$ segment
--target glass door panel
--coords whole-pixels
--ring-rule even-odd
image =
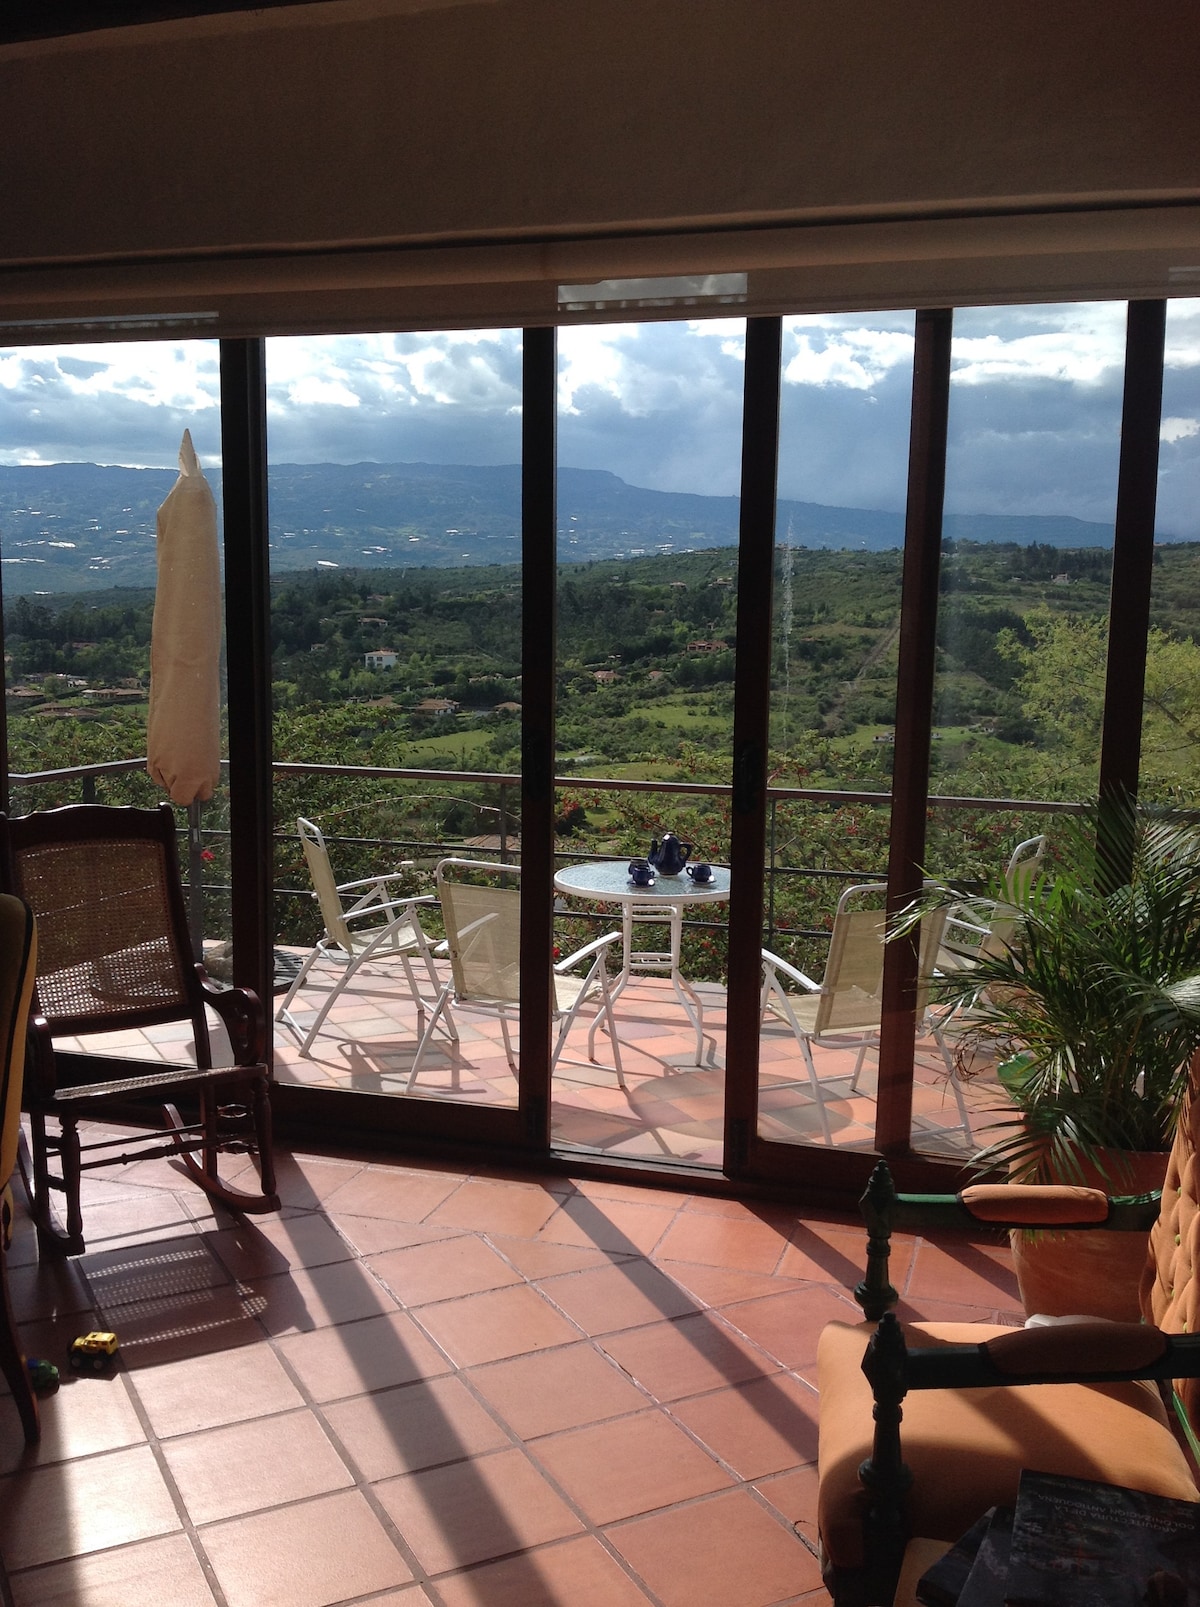
[[[345,929],[304,975],[276,1032],[277,1078],[302,1087],[479,1107],[516,1109],[517,1081],[495,1013],[442,1010],[414,1072],[418,1047],[451,975],[435,868],[446,857],[510,866],[520,858],[521,624],[521,335],[514,330],[271,340],[267,354],[275,726],[276,899],[281,986],[288,987],[341,906],[367,901]],[[367,954],[376,929],[400,918],[413,898],[411,920]],[[325,906],[312,896],[324,878]]]
[[[770,796],[765,931],[767,998],[760,1043],[758,1136],[786,1144],[872,1148],[874,1136],[879,977],[862,973],[879,969],[878,932],[887,871],[913,346],[911,313],[796,316],[784,321],[769,765]]]
[[[1200,515],[1200,300],[1188,299],[1168,302],[1157,508],[1155,562],[1151,592],[1151,623],[1147,652],[1140,773],[1140,794],[1150,802],[1195,808],[1200,794]]]
[[[161,773],[173,777],[179,854],[195,949],[218,978],[230,970],[229,826],[221,581],[221,450],[218,346],[205,341],[18,348],[0,353],[0,562],[3,566],[10,808],[15,815],[83,802],[154,808],[168,793],[147,771],[147,721],[152,702],[167,695],[172,643],[159,622],[155,679],[151,678],[151,642],[158,588],[157,514],[179,478],[185,429],[214,498],[214,521],[193,533],[212,581],[207,598],[212,632],[204,645],[219,735],[214,752],[211,718],[193,722],[202,700],[189,693],[182,720],[154,750]],[[120,1046],[120,1054],[170,1059],[180,1051],[159,1028]],[[203,771],[213,796],[187,807],[181,796]],[[192,756],[199,741],[204,749],[199,769]]]
[[[927,863],[934,879],[994,884],[1018,855],[1015,883],[1052,871],[1057,818],[1096,793],[1105,677],[1124,362],[1125,306],[1101,304],[966,310],[955,314],[949,442],[930,790],[944,801],[931,811]],[[946,1020],[945,1040],[955,1075],[947,1078],[934,1042],[914,1100],[914,1147],[937,1153],[970,1153],[991,1138],[1007,1107],[995,1075],[996,1057],[970,1033],[969,1010],[947,1017],[937,1004],[930,1021]],[[950,911],[940,969],[968,971],[1003,916],[992,901],[967,898]],[[955,807],[954,797],[994,800],[990,807]]]
[[[572,1032],[554,1070],[551,1120],[556,1148],[719,1168],[723,1154],[726,940],[741,425],[745,325],[739,320],[564,328],[559,337],[557,770],[558,774],[556,945],[562,957],[600,936],[616,934],[608,955],[621,1078],[607,1031],[591,1032],[591,1016]],[[653,885],[631,884],[629,863],[653,857]]]

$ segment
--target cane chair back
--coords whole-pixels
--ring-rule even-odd
[[[154,836],[65,839],[41,836],[36,827],[12,822],[15,877],[23,895],[38,913],[39,933],[38,1010],[58,1036],[80,1035],[191,1017],[201,1057],[210,1054],[202,998],[193,972],[181,894],[168,871],[168,847],[161,834]],[[28,820],[58,825],[56,811]]]

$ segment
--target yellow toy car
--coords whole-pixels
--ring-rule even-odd
[[[69,1364],[75,1372],[90,1371],[99,1373],[107,1370],[118,1349],[118,1339],[115,1333],[108,1331],[93,1331],[75,1339],[70,1347]]]

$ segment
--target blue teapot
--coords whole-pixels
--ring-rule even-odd
[[[646,857],[662,876],[677,876],[682,873],[693,847],[692,843],[681,841],[673,832],[666,832],[660,842],[653,838]]]

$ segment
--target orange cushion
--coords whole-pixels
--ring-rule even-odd
[[[1104,1222],[1108,1215],[1108,1199],[1102,1190],[1069,1185],[976,1184],[963,1189],[958,1199],[976,1220],[1010,1224],[1060,1224]]]
[[[953,1542],[991,1505],[1012,1505],[1021,1467],[1119,1484],[1192,1501],[1200,1499],[1183,1454],[1173,1436],[1155,1385],[1137,1384],[1064,1384],[910,1392],[904,1401],[901,1440],[904,1459],[915,1475],[907,1503],[911,1531],[919,1535]],[[836,1568],[861,1567],[863,1494],[857,1468],[871,1453],[873,1398],[860,1364],[874,1325],[828,1323],[821,1336],[817,1358],[820,1396],[818,1524],[824,1554]],[[1012,1332],[989,1324],[922,1323],[906,1326],[906,1338],[915,1345],[983,1342]]]

